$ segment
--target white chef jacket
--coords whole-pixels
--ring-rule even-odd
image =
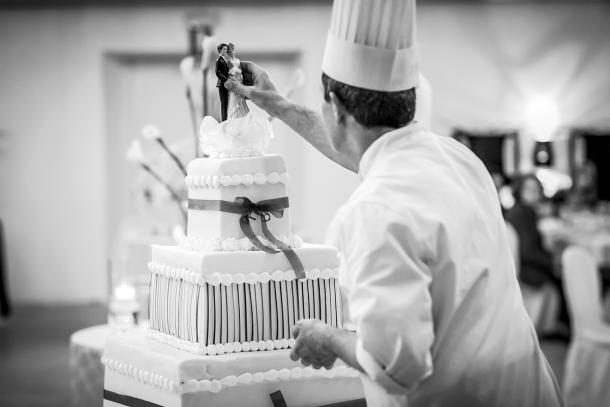
[[[329,243],[338,247],[342,257],[340,280],[346,302],[346,319],[351,320],[358,334],[357,359],[367,374],[362,376],[368,406],[496,406],[541,407],[562,405],[556,380],[539,346],[535,331],[523,305],[495,187],[484,165],[465,147],[451,138],[437,136],[415,123],[383,135],[368,148],[361,159],[359,171],[363,181],[344,206],[338,211],[329,229]]]

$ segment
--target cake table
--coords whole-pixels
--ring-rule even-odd
[[[108,336],[115,331],[109,325],[103,324],[82,329],[73,333],[70,338],[70,381],[72,406],[102,406],[103,398],[104,365],[100,362]],[[132,329],[135,331],[145,328],[136,327]]]

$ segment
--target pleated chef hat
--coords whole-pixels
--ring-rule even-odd
[[[335,80],[356,87],[380,91],[401,91],[417,86],[419,74],[415,38],[415,0],[334,0],[330,25],[322,66],[322,71]]]

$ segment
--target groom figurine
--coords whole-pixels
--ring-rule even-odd
[[[228,91],[223,84],[228,80],[229,74],[229,65],[227,61],[228,55],[227,56],[228,49],[228,45],[224,43],[218,44],[217,50],[220,55],[216,61],[215,72],[218,79],[217,83],[217,87],[219,91],[220,100],[221,108],[221,121],[225,121],[227,119]]]

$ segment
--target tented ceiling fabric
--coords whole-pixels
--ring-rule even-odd
[[[488,129],[521,129],[528,100],[541,94],[556,103],[560,114],[560,126],[565,129],[573,127],[607,127],[610,123],[610,76],[607,71],[610,64],[610,25],[606,23],[610,17],[610,6],[598,3],[580,4],[561,4],[457,5],[420,5],[418,12],[418,40],[420,48],[421,68],[429,80],[434,91],[432,127],[437,133],[449,135],[454,127]]]

